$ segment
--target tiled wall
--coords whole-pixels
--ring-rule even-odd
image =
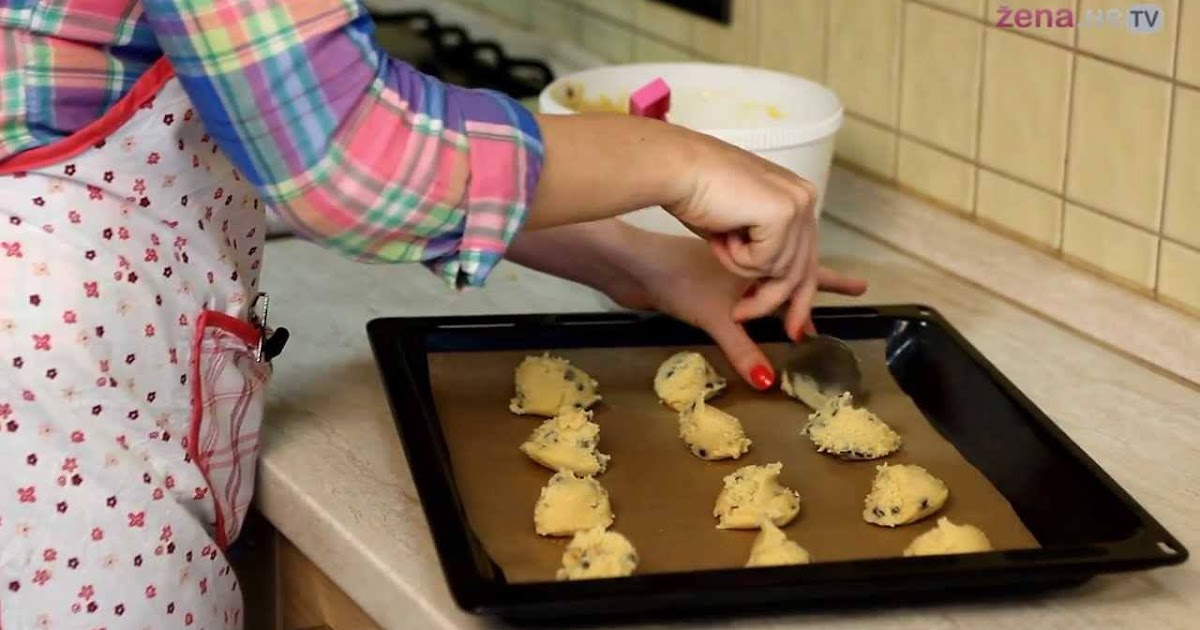
[[[458,0],[494,12],[510,20],[575,42],[615,62],[702,59],[758,64],[802,75],[829,84],[841,97],[849,114],[838,140],[839,159],[997,229],[1171,303],[1200,312],[1200,0],[1157,0],[1166,24],[1158,34],[1136,34],[1120,27],[1035,28],[1019,29],[996,27],[1000,7],[1084,11],[1143,4],[1138,0],[735,0],[732,26],[721,26],[647,0]]]

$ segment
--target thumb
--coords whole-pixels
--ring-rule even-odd
[[[719,318],[703,325],[705,329],[718,345],[742,378],[756,389],[765,391],[775,383],[775,374],[770,362],[759,347],[748,335],[742,325],[735,322],[730,318]]]

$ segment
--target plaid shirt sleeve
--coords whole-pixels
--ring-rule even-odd
[[[538,125],[527,110],[501,93],[451,87],[390,58],[373,42],[374,26],[358,0],[143,0],[147,20],[213,138],[271,206],[304,237],[366,262],[423,262],[455,287],[481,286],[522,224],[540,173],[543,151]]]

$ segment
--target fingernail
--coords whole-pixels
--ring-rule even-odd
[[[753,386],[760,390],[765,390],[771,387],[775,380],[774,373],[770,366],[760,364],[752,369],[750,373],[750,379]]]

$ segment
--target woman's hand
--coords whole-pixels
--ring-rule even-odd
[[[700,239],[665,235],[638,229],[615,219],[521,234],[513,243],[507,257],[514,262],[596,288],[624,307],[639,310],[658,310],[706,331],[721,348],[740,375],[753,386],[764,389],[774,383],[775,375],[767,358],[746,333],[735,310],[755,281],[732,273],[714,258],[708,245]],[[819,267],[814,274],[815,289],[848,295],[861,295],[867,288],[866,281],[841,275]],[[809,322],[809,302],[802,304],[801,321]],[[794,300],[789,315],[798,308]]]

